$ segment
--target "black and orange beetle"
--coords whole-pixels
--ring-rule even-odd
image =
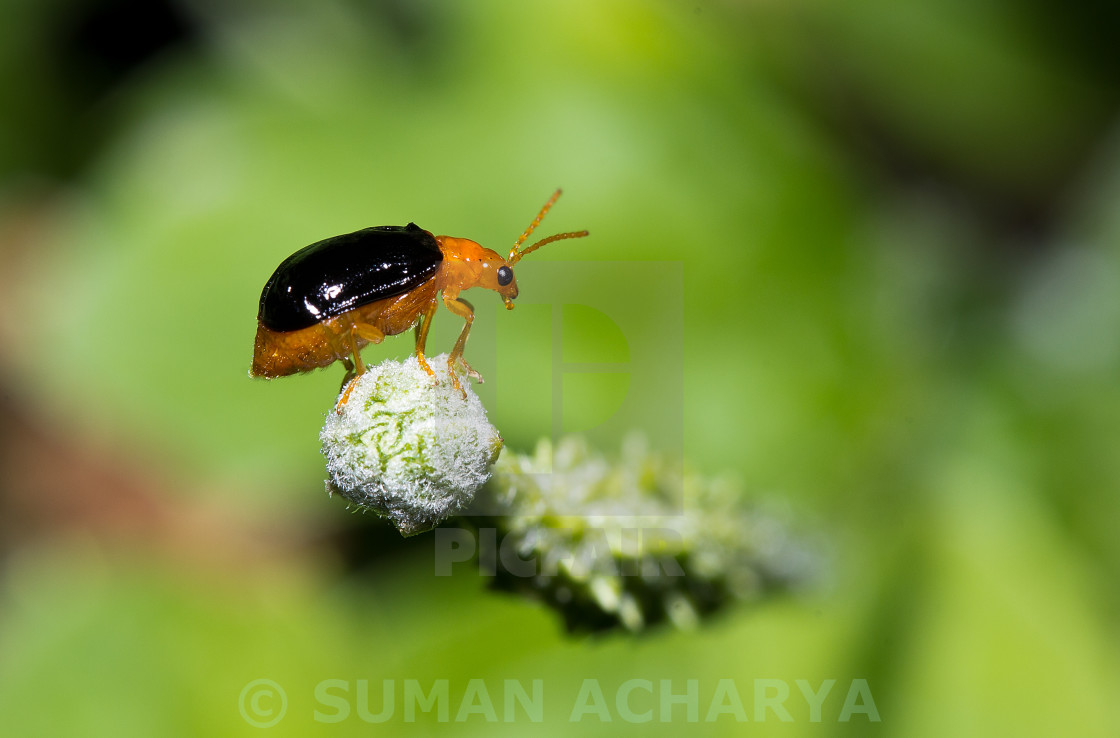
[[[445,307],[466,321],[447,361],[452,384],[463,392],[453,367],[459,361],[470,377],[483,381],[461,356],[474,318],[472,306],[458,295],[473,286],[496,290],[509,310],[519,292],[512,268],[522,257],[551,242],[587,236],[587,231],[556,234],[520,249],[562,192],[557,189],[505,258],[471,240],[432,234],[416,225],[372,227],[319,241],[296,252],[281,263],[264,286],[259,304],[258,323],[250,376],[272,378],[308,371],[341,361],[349,372],[359,375],[366,371],[359,352],[367,344],[381,342],[385,336],[400,334],[417,325],[415,352],[420,366],[431,376],[435,376],[424,355],[426,337],[441,294]]]

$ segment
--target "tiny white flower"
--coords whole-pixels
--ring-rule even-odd
[[[562,614],[569,630],[577,632],[618,628],[638,632],[665,621],[683,630],[698,627],[702,619],[736,601],[758,600],[773,593],[801,586],[815,574],[816,556],[799,538],[795,538],[780,518],[759,505],[747,503],[738,485],[725,480],[708,478],[649,449],[639,436],[625,441],[620,459],[610,462],[577,436],[563,439],[555,446],[543,439],[532,456],[504,451],[495,466],[493,479],[477,502],[479,516],[484,508],[503,552],[515,552],[516,559],[498,554],[493,586],[543,600]],[[533,577],[506,565],[513,560],[532,563]]]

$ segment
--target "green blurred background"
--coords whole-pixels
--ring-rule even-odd
[[[314,687],[325,679],[383,681],[449,679],[452,723],[394,721],[377,729],[399,733],[649,735],[1113,735],[1117,733],[1120,479],[1120,128],[1120,9],[1105,3],[754,0],[418,1],[6,0],[0,35],[0,732],[10,735],[253,735],[237,708],[242,687],[260,677],[284,685],[290,706],[270,735],[369,734],[365,722],[315,723]],[[553,188],[566,189],[541,233],[590,228],[593,237],[547,247],[517,268],[526,299],[566,262],[670,261],[683,272],[683,294],[662,296],[635,280],[613,286],[657,315],[666,296],[682,303],[683,344],[664,347],[683,362],[683,387],[666,389],[665,403],[684,408],[678,445],[688,463],[707,474],[730,473],[826,543],[827,572],[814,592],[730,611],[698,631],[571,639],[541,606],[485,591],[479,576],[434,577],[431,537],[408,540],[324,496],[317,433],[342,376],[339,368],[269,384],[246,379],[262,283],[284,256],[311,241],[369,225],[408,223],[507,249]],[[526,450],[554,424],[540,392],[552,381],[547,311],[504,311],[494,295],[470,293],[480,316],[468,355],[489,381],[479,389],[510,448]],[[453,722],[467,679],[483,679],[497,701],[503,679],[545,680],[545,722]],[[628,726],[613,708],[615,688],[634,679],[699,680],[700,724],[661,723],[649,694],[634,693],[634,710],[655,709],[653,723]],[[621,361],[614,325],[571,311],[564,342],[583,361]],[[605,374],[564,407],[564,424],[584,429],[623,387]],[[792,722],[754,721],[754,679],[785,680]],[[751,723],[702,722],[719,679],[735,679]],[[567,722],[582,679],[598,679],[616,720]],[[866,678],[882,721],[837,721],[849,683]],[[838,680],[816,723],[793,683]],[[450,348],[459,323],[445,313],[433,323],[432,350]],[[410,353],[405,336],[366,351],[367,360]],[[595,439],[610,454],[620,439]]]

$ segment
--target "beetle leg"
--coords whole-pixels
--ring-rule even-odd
[[[361,358],[353,330],[347,334],[350,349],[354,357],[353,364],[347,359],[343,359],[347,368],[347,372],[342,383],[345,389],[336,403],[335,410],[336,414],[341,414],[343,408],[346,404],[351,393],[358,379],[365,371],[365,366]]]
[[[448,359],[448,370],[454,386],[459,389],[465,397],[465,392],[460,385],[454,371],[456,361],[461,362],[467,372],[468,376],[474,377],[479,383],[483,382],[481,375],[471,367],[462,356],[467,338],[474,320],[473,307],[466,301],[458,297],[452,297],[444,293],[443,300],[446,307],[452,312],[464,318],[465,324],[458,338]]]
[[[360,350],[357,344],[356,330],[352,329],[347,335],[350,350],[354,358],[354,362],[356,369],[356,374],[359,376],[365,372],[366,368],[360,354]]]
[[[340,389],[341,395],[339,399],[336,403],[335,410],[336,414],[341,414],[343,408],[346,404],[359,376],[351,372],[347,374]],[[344,391],[341,390],[344,386]]]
[[[351,349],[356,367],[357,374],[360,375],[364,373],[366,369],[365,365],[360,355],[360,349],[358,345],[358,337],[369,343],[378,344],[384,339],[385,335],[382,331],[372,324],[359,322],[354,322],[348,335]]]
[[[461,353],[457,358],[458,362],[463,366],[468,376],[473,378],[480,384],[484,383],[483,377],[468,363]]]
[[[378,344],[384,339],[385,335],[382,331],[373,325],[368,323],[354,323],[352,331],[359,337],[372,344]]]
[[[416,335],[416,342],[415,351],[419,366],[431,377],[435,378],[434,372],[426,361],[424,353],[427,336],[431,321],[436,311],[437,303],[433,295],[432,299],[422,315],[421,322],[417,324]],[[438,378],[436,382],[438,385]]]
[[[352,364],[348,368],[346,374],[345,374],[339,389],[339,394],[357,377]]]
[[[384,339],[384,333],[373,325],[366,323],[354,323],[348,336],[351,351],[354,357],[354,363],[346,358],[341,359],[348,371],[342,383],[345,388],[335,407],[336,413],[340,413],[355,385],[357,379],[365,372],[366,368],[361,356],[357,341],[359,337],[370,343],[378,344]]]

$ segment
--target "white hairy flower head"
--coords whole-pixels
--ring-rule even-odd
[[[447,373],[446,354],[428,359],[439,384],[420,367],[414,355],[402,363],[390,360],[369,368],[355,382],[340,412],[329,412],[320,437],[329,475],[327,490],[387,518],[406,536],[429,530],[467,505],[488,477],[503,441],[488,419],[484,408],[464,377],[462,384],[466,397],[452,385]]]

